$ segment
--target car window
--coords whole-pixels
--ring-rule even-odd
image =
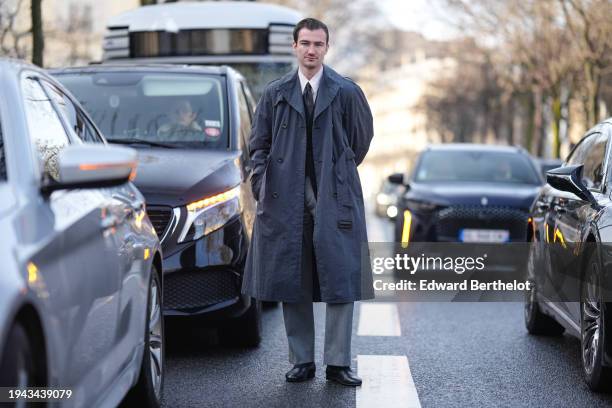
[[[6,164],[4,150],[3,139],[2,126],[1,117],[0,120],[0,181],[7,180]]]
[[[87,138],[91,138],[90,132],[84,119],[83,115],[80,110],[65,93],[54,85],[47,81],[42,80],[41,83],[45,88],[55,103],[56,106],[64,118],[69,127],[80,140],[86,140]]]
[[[600,189],[603,180],[605,156],[608,139],[607,135],[599,134],[595,134],[590,137],[590,142],[585,150],[584,159],[583,178],[583,182],[587,188],[594,189]]]
[[[566,165],[576,165],[583,164],[585,157],[585,153],[592,141],[590,135],[585,138],[579,142],[579,143],[570,153],[566,162]]]
[[[103,139],[93,125],[81,108],[72,101],[74,100],[54,85],[44,80],[44,84],[62,112],[71,128],[79,138],[81,141],[92,143],[103,143]]]
[[[103,143],[103,139],[91,122],[89,120],[82,110],[77,107],[77,114],[79,117],[83,124],[83,132],[81,138],[84,142],[93,143]]]
[[[69,138],[65,131],[60,119],[57,113],[54,109],[49,98],[37,80],[29,78],[25,78],[22,83],[22,89],[29,133],[29,136],[43,166],[44,174],[50,177],[55,181],[59,181],[58,153],[69,144]]]

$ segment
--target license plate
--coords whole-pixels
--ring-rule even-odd
[[[509,239],[509,231],[507,230],[476,229],[461,229],[459,236],[459,240],[463,242],[477,242],[490,243],[507,242]]]

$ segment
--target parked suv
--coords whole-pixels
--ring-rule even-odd
[[[244,78],[230,67],[100,65],[88,67],[57,70],[52,73],[74,93],[91,115],[110,143],[128,145],[138,149],[140,156],[138,173],[134,182],[146,197],[148,213],[161,240],[164,256],[164,309],[166,315],[195,316],[219,321],[222,340],[245,345],[257,345],[260,340],[260,302],[240,294],[241,284],[253,220],[255,204],[247,177],[250,167],[247,146],[254,104]]]

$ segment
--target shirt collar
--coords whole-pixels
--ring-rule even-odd
[[[313,92],[314,99],[316,97],[317,93],[320,82],[322,77],[323,71],[323,67],[322,65],[318,72],[309,80],[305,77],[301,70],[298,67],[298,75],[300,82],[302,93],[304,92],[305,87],[308,82],[310,82]]]

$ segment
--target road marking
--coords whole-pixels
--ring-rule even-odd
[[[374,407],[397,408],[420,408],[421,406],[410,370],[407,357],[403,356],[377,355],[357,355],[358,374],[363,380],[362,386],[356,389],[356,408],[370,408]]]
[[[401,336],[401,330],[397,305],[393,303],[360,303],[360,309],[359,322],[357,334],[360,336]]]

